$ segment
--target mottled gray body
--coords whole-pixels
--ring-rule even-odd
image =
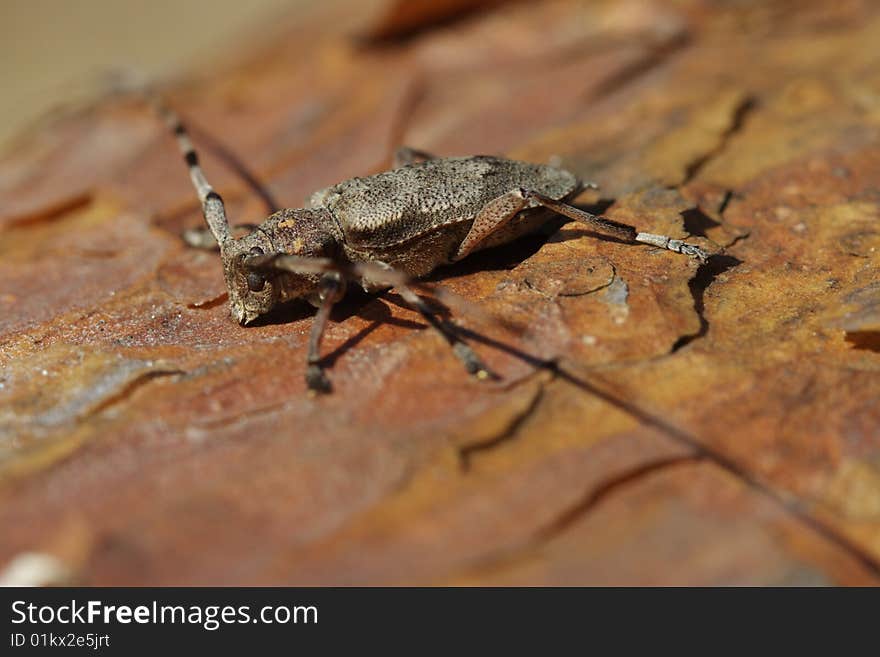
[[[479,213],[493,200],[521,189],[534,190],[556,200],[567,200],[580,191],[580,183],[572,173],[552,167],[488,156],[433,159],[371,176],[351,179],[317,192],[310,198],[310,207],[328,209],[342,238],[340,243],[347,258],[352,261],[379,260],[414,278],[422,277],[441,265],[457,261],[457,252]],[[546,221],[549,213],[529,200],[508,224],[481,242],[474,251],[505,243],[536,230]]]

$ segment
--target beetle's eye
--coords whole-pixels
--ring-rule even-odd
[[[246,282],[249,290],[253,292],[259,292],[263,290],[266,282],[264,276],[256,271],[249,271],[246,276]],[[253,246],[249,251],[249,255],[254,256],[264,255],[264,250],[258,246]]]
[[[248,289],[253,292],[257,292],[262,291],[265,285],[265,279],[259,272],[252,271],[247,274],[246,279]]]

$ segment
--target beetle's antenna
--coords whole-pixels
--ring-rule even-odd
[[[176,138],[179,148],[188,167],[191,179],[202,205],[204,217],[210,229],[222,251],[226,243],[231,237],[223,200],[207,181],[188,133],[180,117],[157,97],[151,95],[151,103],[170,129]]]

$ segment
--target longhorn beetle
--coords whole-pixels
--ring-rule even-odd
[[[369,292],[395,287],[405,302],[415,310],[448,342],[469,373],[485,379],[490,371],[459,335],[455,325],[441,317],[413,291],[418,280],[442,265],[457,262],[479,250],[503,244],[539,229],[555,213],[632,243],[643,243],[706,261],[708,256],[700,247],[662,235],[638,232],[634,227],[589,213],[569,204],[584,189],[596,185],[579,181],[573,174],[560,168],[486,156],[439,158],[408,148],[398,149],[393,170],[366,177],[353,178],[313,193],[306,209],[281,209],[241,239],[232,237],[222,198],[208,183],[183,123],[171,109],[156,101],[156,108],[176,137],[209,228],[219,246],[231,313],[244,326],[283,302],[304,298],[317,308],[308,343],[306,382],[311,392],[327,392],[332,388],[322,369],[319,345],[333,305],[343,297],[348,282],[355,282]]]

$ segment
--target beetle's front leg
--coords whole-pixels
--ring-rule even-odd
[[[312,325],[308,345],[307,367],[305,377],[306,383],[310,391],[316,393],[323,393],[330,392],[332,386],[325,374],[320,362],[320,344],[333,306],[345,295],[345,284],[341,277],[338,273],[328,273],[321,278],[319,294],[320,304]]]
[[[407,304],[419,313],[451,346],[455,355],[463,362],[467,371],[481,379],[498,378],[483,363],[469,345],[459,336],[455,326],[449,321],[439,317],[411,288],[420,284],[382,262],[341,262],[326,258],[302,257],[279,253],[275,254],[249,256],[244,263],[245,267],[256,269],[274,269],[302,274],[317,273],[332,276],[340,283],[344,280],[356,281],[366,279],[374,283],[387,285],[395,288]],[[326,380],[318,366],[318,344],[333,302],[326,302],[331,297],[323,298],[313,326],[310,347],[308,382],[311,389],[325,391],[330,384],[322,385]],[[455,295],[442,294],[442,288],[432,288],[442,300]]]

